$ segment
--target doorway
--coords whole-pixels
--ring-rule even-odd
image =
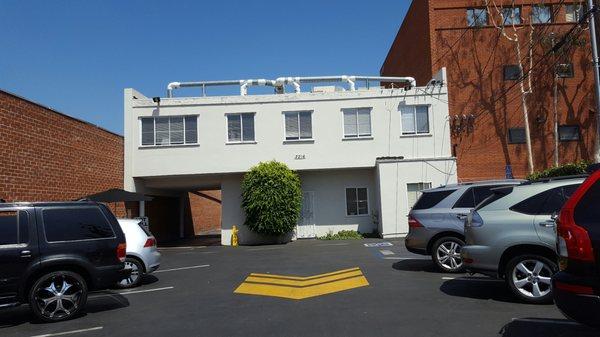
[[[308,238],[316,238],[315,218],[314,209],[315,202],[314,191],[304,191],[303,196],[301,212],[299,221],[297,227],[297,238],[301,239]]]

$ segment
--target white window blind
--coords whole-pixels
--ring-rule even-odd
[[[429,106],[423,105],[411,106],[413,105],[404,105],[400,106],[402,129],[402,134],[406,135],[413,134],[426,134],[430,132],[429,125]]]
[[[239,114],[227,114],[228,138],[228,142],[247,142],[255,140],[254,121],[254,113],[243,113]]]
[[[344,129],[344,138],[352,138],[369,137],[372,135],[371,124],[371,108],[355,108],[351,109],[343,109]]]
[[[431,183],[425,183],[422,182],[418,183],[408,183],[407,186],[407,201],[408,207],[409,209],[413,207],[414,206],[421,195],[422,194],[422,190],[431,188]]]
[[[311,111],[300,111],[298,112],[285,112],[284,116],[285,120],[285,134],[286,140],[312,139],[312,128]]]
[[[197,120],[198,116],[168,116],[163,117],[147,117],[141,118],[141,146],[164,146],[188,144],[197,144]]]

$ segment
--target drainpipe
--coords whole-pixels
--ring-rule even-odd
[[[240,95],[242,96],[246,96],[247,94],[247,87],[250,86],[270,86],[275,87],[276,85],[276,81],[274,80],[258,79],[248,79],[250,80],[240,81]]]

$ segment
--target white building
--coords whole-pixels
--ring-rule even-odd
[[[405,89],[357,88],[360,79],[375,80],[379,78],[341,77],[320,78],[323,82],[342,81],[349,88],[314,87],[308,92],[302,92],[306,83],[318,82],[319,78],[285,78],[272,81],[262,80],[187,83],[171,83],[168,91],[185,86],[208,86],[230,84],[240,84],[241,94],[233,96],[211,96],[150,99],[133,89],[125,89],[124,119],[125,131],[125,186],[127,190],[150,194],[175,196],[185,192],[206,189],[222,189],[222,244],[229,245],[232,226],[238,225],[240,243],[255,243],[259,238],[244,227],[244,212],[241,206],[240,183],[245,171],[262,161],[277,160],[285,163],[300,174],[304,196],[304,204],[297,232],[298,237],[313,237],[345,229],[357,230],[364,233],[378,232],[384,237],[402,236],[408,232],[407,215],[421,188],[457,182],[455,160],[451,154],[445,69],[425,87],[416,87],[410,78],[391,79],[386,82],[407,80],[413,86]],[[279,93],[268,95],[247,95],[248,84],[273,85]],[[294,93],[282,93],[286,88],[294,88]],[[174,219],[173,226],[182,226]]]

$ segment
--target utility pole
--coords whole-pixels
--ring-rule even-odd
[[[596,37],[595,16],[596,8],[593,0],[588,0],[587,2],[588,8],[591,14],[589,18],[589,27],[593,62],[595,85],[596,120],[596,133],[594,151],[594,158],[596,163],[600,163],[600,74],[597,42]]]
[[[554,49],[555,41],[555,36],[554,32],[550,32],[552,48],[553,60],[554,67],[553,68],[553,104],[554,130],[553,128],[554,136],[554,165],[557,166],[559,165],[559,145],[558,123],[559,125],[558,116],[558,111],[557,107],[558,101],[558,75],[556,57],[556,53]]]

